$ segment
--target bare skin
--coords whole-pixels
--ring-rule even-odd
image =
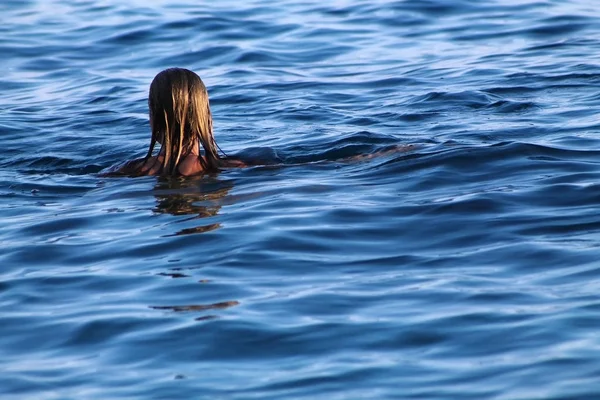
[[[118,172],[124,174],[129,174],[136,171],[142,175],[159,175],[164,156],[162,152],[157,156],[153,156],[144,162],[144,159],[139,159],[133,160],[120,167]],[[190,176],[199,175],[205,171],[200,160],[201,155],[199,153],[198,144],[196,144],[189,153],[180,162],[178,166],[178,171],[181,176]],[[219,166],[223,168],[241,168],[248,166],[241,161],[236,159],[221,159]]]

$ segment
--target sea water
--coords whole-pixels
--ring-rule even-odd
[[[0,395],[17,399],[268,399],[534,399],[600,399],[600,35],[600,7],[590,0],[337,0],[227,1],[3,0],[0,4],[0,133],[2,148],[0,155]],[[264,160],[264,165],[187,179],[102,177],[100,170],[145,154],[149,141],[147,91],[154,74],[174,65],[198,72],[209,89],[217,142],[226,153]],[[370,154],[393,146],[405,146],[404,151],[351,161],[347,158]]]

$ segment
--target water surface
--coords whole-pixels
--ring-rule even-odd
[[[1,7],[0,133],[4,147],[0,157],[0,303],[2,307],[0,392],[5,398],[65,399],[104,398],[375,399],[410,398],[433,399],[578,399],[599,397],[600,227],[600,150],[598,109],[600,105],[600,10],[589,1],[469,0],[346,1],[216,2],[200,5],[191,1],[3,1]],[[146,95],[154,74],[173,65],[195,70],[209,87],[218,143],[228,153],[283,161],[283,165],[253,167],[190,179],[104,178],[98,172],[121,161],[144,155],[149,141]],[[343,162],[343,158],[377,151],[396,145],[412,145],[411,150],[356,162]]]

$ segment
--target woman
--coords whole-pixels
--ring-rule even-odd
[[[189,70],[181,68],[170,68],[159,73],[152,81],[149,92],[149,116],[152,135],[147,155],[143,158],[131,161],[120,167],[115,173],[131,175],[154,175],[187,176],[196,175],[207,172],[217,172],[220,168],[245,167],[244,163],[239,160],[219,156],[218,148],[213,135],[213,124],[207,89],[198,75]],[[152,155],[157,142],[161,147],[157,156]]]

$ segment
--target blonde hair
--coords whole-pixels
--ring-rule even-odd
[[[204,171],[217,171],[219,166],[218,146],[215,142],[213,134],[213,124],[207,89],[198,75],[189,70],[181,68],[169,68],[157,74],[150,85],[148,101],[152,135],[148,151],[145,160],[150,159],[157,141],[161,146],[162,159],[159,173],[163,175],[177,175],[179,163],[191,152],[195,145],[201,146],[204,154],[199,154],[199,159]]]

